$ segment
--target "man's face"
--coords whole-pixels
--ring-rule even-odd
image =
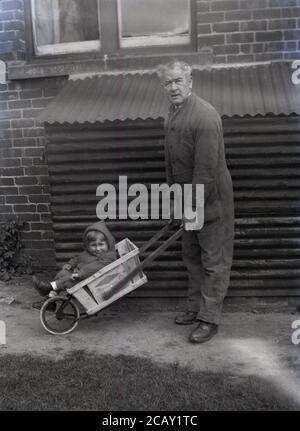
[[[186,99],[189,95],[191,91],[192,85],[192,79],[187,73],[183,72],[180,68],[177,67],[173,69],[166,71],[163,78],[162,83],[167,93],[168,98],[171,103],[177,106],[181,105]]]

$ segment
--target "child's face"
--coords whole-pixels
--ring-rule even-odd
[[[93,256],[97,256],[101,255],[101,253],[109,251],[108,250],[108,245],[107,241],[105,237],[102,233],[98,233],[98,234],[95,240],[90,241],[87,246],[87,251]]]

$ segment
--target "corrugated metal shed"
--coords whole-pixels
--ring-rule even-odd
[[[233,179],[236,217],[234,260],[228,296],[295,296],[300,294],[300,147],[300,125],[299,116],[264,117],[223,119],[227,162]],[[149,187],[151,183],[161,183],[165,181],[163,137],[163,120],[148,120],[88,124],[60,125],[46,125],[48,139],[47,152],[51,189],[51,208],[54,226],[57,263],[61,264],[80,251],[82,246],[81,237],[86,226],[96,220],[96,206],[100,198],[96,196],[96,187],[103,183],[115,184],[117,191],[119,175],[128,175],[128,187],[134,183],[141,183]],[[186,296],[186,273],[181,257],[180,240],[170,247],[154,262],[145,269],[150,282],[136,290],[135,296]],[[107,221],[117,240],[127,237],[140,246],[165,223],[160,220],[127,220]]]
[[[70,80],[55,99],[37,119],[42,122],[53,123],[88,123],[120,120],[155,119],[164,118],[168,109],[168,103],[154,71],[142,73],[111,74],[89,77],[82,79]],[[218,68],[209,70],[193,70],[194,92],[211,103],[217,110],[221,116],[234,117],[232,116],[281,115],[300,114],[300,86],[294,85],[291,78],[293,70],[290,62],[275,62],[268,64],[263,64],[241,67]]]
[[[300,86],[293,85],[291,63],[284,62],[247,67],[194,71],[194,88],[196,93],[213,104],[223,117],[226,157],[233,181],[234,189],[236,224],[234,259],[228,296],[300,296],[300,290],[300,112]],[[50,176],[51,194],[51,209],[54,226],[56,259],[59,265],[81,250],[81,235],[86,226],[97,219],[95,208],[100,199],[96,195],[97,186],[103,183],[113,183],[118,191],[119,175],[128,176],[128,187],[134,183],[150,184],[165,182],[165,175],[163,118],[169,106],[155,73],[133,73],[124,75],[106,75],[69,81],[61,93],[42,114],[40,120],[45,121],[47,136],[47,158]],[[181,257],[180,241],[176,242],[145,270],[150,281],[135,292],[134,296],[186,296],[187,275]],[[118,240],[127,237],[140,246],[165,223],[160,220],[115,220],[107,222]]]

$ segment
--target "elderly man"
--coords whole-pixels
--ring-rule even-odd
[[[174,183],[195,185],[204,184],[204,223],[202,228],[197,230],[185,230],[183,234],[182,243],[183,260],[187,268],[189,281],[188,292],[188,306],[186,311],[175,319],[175,324],[184,325],[199,323],[190,335],[189,340],[196,343],[203,343],[210,339],[217,333],[224,299],[229,283],[233,252],[234,220],[233,191],[231,177],[226,164],[223,137],[222,123],[220,117],[212,105],[192,93],[192,75],[191,67],[185,63],[176,61],[159,67],[157,71],[162,85],[171,104],[169,114],[165,124],[166,148],[166,163],[167,181],[169,185]]]

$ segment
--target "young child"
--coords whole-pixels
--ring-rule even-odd
[[[80,281],[85,279],[104,267],[117,259],[117,254],[115,248],[115,240],[102,220],[91,225],[84,231],[83,240],[84,251],[67,262],[57,274],[52,282],[48,283],[39,280],[34,275],[33,279],[34,287],[42,296],[46,296],[53,290],[57,292],[71,287]],[[40,304],[32,304],[36,308],[40,308]]]

